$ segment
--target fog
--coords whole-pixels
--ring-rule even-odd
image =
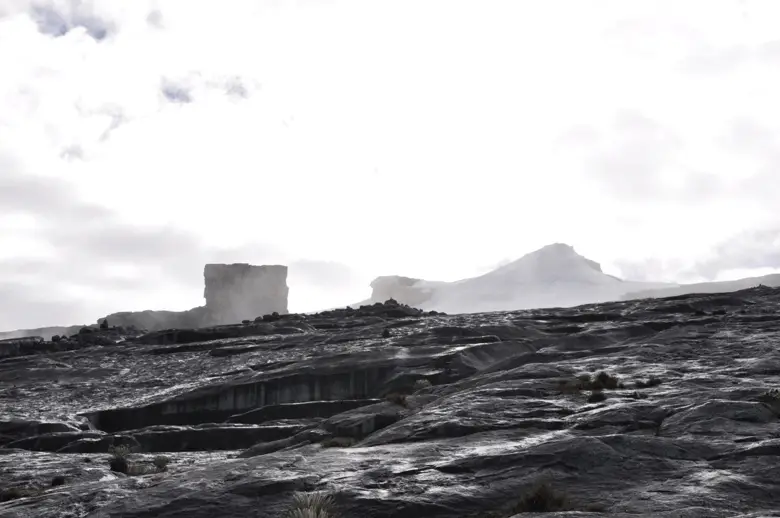
[[[209,262],[289,265],[290,311],[313,311],[371,299],[374,278],[395,275],[454,284],[436,288],[437,305],[452,310],[574,303],[585,298],[619,297],[624,285],[565,282],[478,278],[550,243],[566,242],[609,274],[634,282],[690,283],[763,275],[779,271],[780,139],[780,42],[776,27],[780,6],[775,0],[711,0],[705,10],[699,2],[602,1],[595,5],[573,0],[542,2],[491,1],[249,0],[202,4],[172,0],[0,0],[0,331],[94,322],[110,312],[153,310],[185,311],[203,304],[202,267]]]

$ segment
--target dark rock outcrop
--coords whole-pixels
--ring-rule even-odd
[[[91,346],[0,360],[0,407],[10,418],[0,416],[0,495],[0,516],[27,518],[66,516],[147,517],[284,516],[297,493],[332,493],[339,518],[414,518],[538,516],[529,511],[560,511],[539,516],[682,517],[703,518],[776,516],[780,503],[780,352],[772,344],[780,338],[780,290],[761,288],[732,293],[618,302],[577,307],[469,315],[430,314],[394,301],[309,315],[278,315],[246,324],[202,329],[183,341],[160,333],[127,338],[121,346]],[[119,458],[126,474],[109,471]]]

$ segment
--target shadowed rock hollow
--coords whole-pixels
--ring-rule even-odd
[[[2,517],[282,517],[300,493],[323,492],[334,497],[333,517],[363,518],[494,517],[529,516],[614,517],[780,517],[780,348],[780,290],[760,288],[731,293],[597,304],[571,308],[463,315],[429,314],[394,302],[309,315],[268,315],[248,324],[160,332],[54,353],[44,343],[24,355],[0,360],[0,505]],[[109,469],[109,451],[131,450],[113,465],[128,474]]]

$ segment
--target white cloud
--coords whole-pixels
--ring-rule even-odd
[[[202,263],[209,260],[291,264],[291,309],[309,310],[363,299],[373,276],[395,273],[447,281],[484,271],[485,266],[560,240],[617,272],[674,278],[719,272],[718,253],[724,269],[767,268],[773,264],[737,264],[743,256],[722,250],[731,237],[772,227],[780,195],[778,128],[780,117],[780,41],[774,25],[780,6],[775,0],[727,0],[670,2],[605,0],[596,4],[567,0],[544,2],[431,0],[277,1],[231,0],[215,3],[168,0],[0,0],[0,274],[5,280],[0,328],[90,321],[110,311],[166,306],[175,309],[200,304]],[[36,313],[14,300],[49,301]],[[767,243],[762,256],[773,259],[774,244]]]

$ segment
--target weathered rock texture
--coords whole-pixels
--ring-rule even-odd
[[[570,308],[452,316],[425,313],[393,302],[311,315],[277,315],[242,325],[151,333],[111,347],[97,346],[0,360],[0,501],[0,516],[5,518],[82,517],[142,518],[282,517],[298,492],[322,491],[335,497],[335,518],[564,517],[759,518],[780,514],[780,290],[761,288],[732,293],[610,303]],[[111,472],[107,451],[113,444],[132,448],[128,459],[138,477]],[[152,459],[163,452],[171,459],[166,471],[152,470]],[[561,512],[537,515],[528,511],[553,509]]]
[[[286,283],[288,270],[286,266],[278,265],[254,266],[247,264],[207,264],[204,270],[205,286],[204,293],[208,317],[214,325],[234,323],[272,313],[286,314],[289,289]]]

